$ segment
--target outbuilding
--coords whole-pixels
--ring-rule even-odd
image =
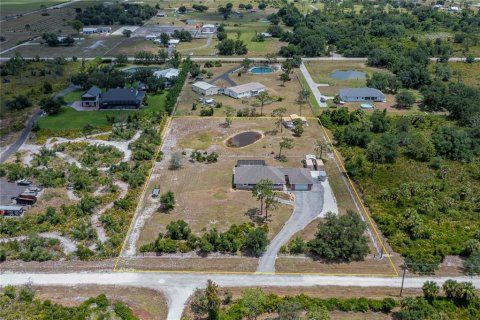
[[[368,101],[383,102],[387,101],[385,96],[379,89],[364,87],[366,88],[348,88],[340,89],[339,94],[340,100],[346,102],[363,102]]]
[[[261,92],[265,91],[266,87],[262,84],[257,82],[250,82],[252,83],[247,83],[245,84],[227,88],[224,90],[224,94],[226,95],[237,99],[246,98],[258,95]]]
[[[220,89],[216,86],[203,81],[199,81],[192,84],[192,89],[193,91],[205,96],[218,94],[219,90]]]
[[[0,216],[21,216],[24,212],[24,208],[21,206],[8,206],[0,205]]]
[[[201,27],[201,33],[204,34],[213,34],[215,31],[215,25],[211,24],[206,24]]]
[[[153,34],[152,34],[145,36],[145,39],[149,41],[155,41],[157,38],[157,36]]]
[[[158,78],[163,78],[168,80],[172,80],[176,79],[179,75],[180,71],[179,69],[171,68],[170,68],[154,72],[153,75]]]

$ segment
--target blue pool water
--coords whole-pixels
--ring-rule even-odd
[[[271,73],[275,70],[271,67],[254,67],[250,69],[250,72],[256,74],[260,74]]]
[[[361,80],[365,79],[365,73],[360,71],[352,70],[337,70],[333,72],[330,75],[331,78],[337,80],[349,80],[354,79]]]

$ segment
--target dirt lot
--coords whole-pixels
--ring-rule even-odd
[[[291,81],[287,82],[283,85],[279,78],[282,71],[266,74],[258,74],[244,73],[239,77],[237,72],[229,73],[229,78],[238,85],[253,82],[259,82],[267,87],[269,95],[276,98],[281,98],[281,101],[275,101],[264,105],[263,114],[270,116],[274,109],[283,107],[287,109],[287,114],[300,114],[300,107],[296,101],[298,93],[301,89],[300,83],[295,74],[291,74]],[[225,116],[225,106],[233,107],[236,110],[242,110],[246,108],[255,108],[257,113],[261,114],[261,109],[257,99],[254,97],[246,99],[236,99],[222,95],[209,96],[209,97],[222,104],[222,108],[214,108],[214,116]],[[199,100],[200,96],[191,90],[191,83],[186,83],[182,93],[180,102],[177,111],[177,115],[199,115],[202,106]],[[242,66],[234,64],[225,64],[220,68],[209,68],[208,71],[212,71],[214,74],[212,78],[213,80],[228,71]],[[222,89],[227,87],[233,86],[223,79],[219,79],[213,83]],[[310,109],[306,103],[302,108],[302,116],[313,116]],[[193,102],[197,104],[197,110],[193,111],[192,106]],[[211,79],[207,79],[204,81],[211,81]]]
[[[100,294],[105,294],[109,300],[120,300],[127,304],[132,310],[135,316],[143,320],[150,319],[156,319],[161,320],[166,319],[168,309],[166,301],[163,295],[156,291],[147,289],[130,287],[104,286],[76,286],[72,287],[35,287],[36,295],[41,299],[50,300],[54,303],[58,303],[65,306],[77,306],[90,297],[94,297]]]

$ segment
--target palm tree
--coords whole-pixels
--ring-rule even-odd
[[[302,114],[302,110],[303,106],[307,101],[310,95],[310,91],[309,91],[305,89],[301,89],[298,93],[297,100],[298,105],[299,103],[300,108],[299,113],[301,117]]]
[[[271,116],[273,117],[277,117],[276,124],[280,129],[281,132],[283,132],[283,128],[282,124],[283,120],[283,117],[287,111],[287,109],[283,107],[281,107],[273,110]]]
[[[268,211],[271,210],[275,210],[278,206],[277,193],[275,192],[269,192],[265,198],[265,222],[268,218]]]
[[[262,179],[253,187],[252,192],[252,196],[254,197],[261,202],[261,214],[263,214],[264,201],[273,193],[273,182],[270,180],[266,179]]]
[[[439,292],[439,287],[436,282],[432,281],[428,281],[424,283],[422,288],[424,297],[428,300],[432,300],[436,298]]]
[[[284,148],[287,149],[292,149],[293,147],[293,140],[292,138],[282,137],[282,139],[279,144],[280,148],[278,158],[281,159],[282,157],[282,151]]]
[[[263,110],[264,104],[265,104],[271,100],[272,98],[268,93],[267,91],[261,91],[256,97],[256,98],[259,102],[261,106],[261,116],[263,116]]]

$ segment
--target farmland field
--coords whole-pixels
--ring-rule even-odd
[[[22,14],[33,11],[41,9],[42,5],[46,7],[54,6],[54,5],[62,3],[67,2],[66,0],[7,0],[5,1],[1,1],[0,4],[1,17],[2,19],[9,16],[13,15]]]

